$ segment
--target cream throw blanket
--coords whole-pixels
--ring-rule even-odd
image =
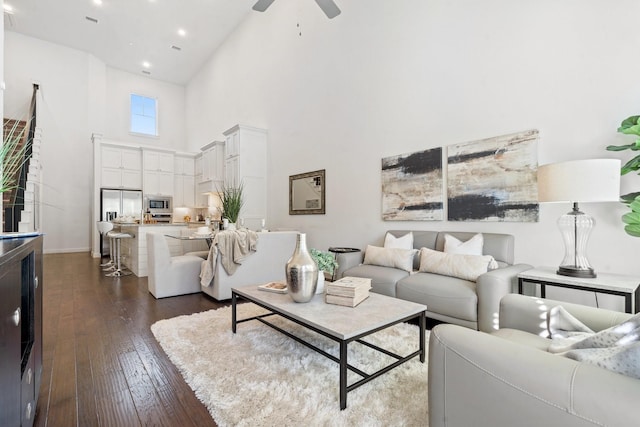
[[[549,351],[575,360],[593,364],[627,376],[640,379],[640,313],[622,323],[598,332],[593,331],[573,316],[561,306],[557,306],[548,311],[548,327],[552,340]]]
[[[246,229],[232,231],[228,230],[217,233],[214,238],[207,258],[202,264],[200,276],[202,286],[211,286],[215,273],[215,268],[218,252],[220,253],[220,261],[226,272],[229,276],[233,275],[243,259],[257,250],[257,246],[258,236],[256,232]]]

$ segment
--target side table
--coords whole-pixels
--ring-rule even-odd
[[[523,294],[523,282],[531,283],[540,285],[540,294],[542,298],[546,298],[546,287],[551,286],[623,296],[625,300],[625,312],[630,313],[637,313],[640,308],[640,278],[638,277],[603,273],[598,273],[598,278],[580,278],[558,275],[555,268],[547,267],[540,267],[524,271],[518,274],[518,293]]]

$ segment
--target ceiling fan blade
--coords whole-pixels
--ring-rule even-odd
[[[258,0],[252,8],[252,9],[260,12],[264,12],[275,0]]]
[[[318,5],[330,20],[341,13],[340,9],[336,5],[333,0],[315,0]]]

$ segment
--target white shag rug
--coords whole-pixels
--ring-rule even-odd
[[[416,357],[347,394],[347,408],[341,412],[339,405],[339,364],[255,320],[238,324],[236,335],[231,333],[231,307],[158,321],[150,327],[157,340],[198,397],[205,405],[219,426],[428,426],[427,365]],[[365,338],[366,340],[404,356],[418,349],[418,325],[399,324]],[[370,374],[395,360],[358,343],[348,345],[348,363]],[[331,354],[338,355],[338,344],[278,316],[273,316],[269,319]],[[253,304],[239,304],[238,320],[265,312]],[[349,385],[361,378],[349,372]]]

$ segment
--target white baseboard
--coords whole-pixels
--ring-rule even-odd
[[[71,253],[90,252],[90,247],[85,247],[87,248],[71,248],[59,249],[53,248],[44,249],[43,252],[45,254],[69,253]]]

